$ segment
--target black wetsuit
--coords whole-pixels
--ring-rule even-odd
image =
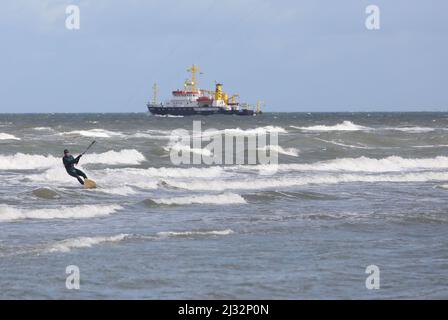
[[[75,158],[71,155],[67,156],[63,156],[63,162],[67,172],[70,176],[77,178],[79,182],[83,185],[84,183],[80,176],[81,176],[85,179],[87,179],[87,177],[85,173],[80,170],[75,168],[74,165],[78,163],[81,156],[79,156]]]

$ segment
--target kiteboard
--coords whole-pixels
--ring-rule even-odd
[[[95,182],[95,181],[89,179],[85,179],[84,182],[84,187],[88,189],[92,189],[97,188],[97,186]]]

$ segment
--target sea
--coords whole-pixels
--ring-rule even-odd
[[[448,113],[424,113],[267,113],[255,116],[156,117],[145,113],[111,114],[0,114],[0,299],[448,299]],[[278,163],[273,171],[271,164],[173,164],[173,130],[180,129],[192,135],[193,121],[199,121],[203,130],[213,129],[220,134],[247,137],[262,134],[277,134],[278,144],[269,149],[278,152]],[[68,148],[75,157],[94,140],[95,144],[81,159],[78,167],[97,183],[97,189],[86,189],[66,173],[62,163],[63,149]],[[192,154],[206,152],[201,149],[188,147],[176,151]]]

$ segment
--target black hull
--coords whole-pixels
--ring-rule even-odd
[[[172,108],[164,107],[148,106],[148,109],[151,114],[158,115],[169,115],[178,116],[201,115],[223,114],[228,115],[242,115],[249,116],[257,114],[252,110],[245,109],[241,110],[227,110],[219,108],[182,107],[176,107]]]

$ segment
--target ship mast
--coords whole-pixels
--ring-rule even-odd
[[[260,113],[261,113],[261,107],[262,103],[264,106],[264,101],[258,100],[257,103],[257,111],[255,112]]]
[[[198,91],[196,85],[197,85],[196,80],[196,75],[198,71],[199,73],[199,68],[194,64],[193,63],[192,67],[187,70],[187,71],[191,73],[191,82],[190,80],[191,91],[196,92]]]
[[[158,87],[156,82],[155,82],[152,88],[153,89],[153,93],[152,104],[154,105],[158,104],[157,103]]]

